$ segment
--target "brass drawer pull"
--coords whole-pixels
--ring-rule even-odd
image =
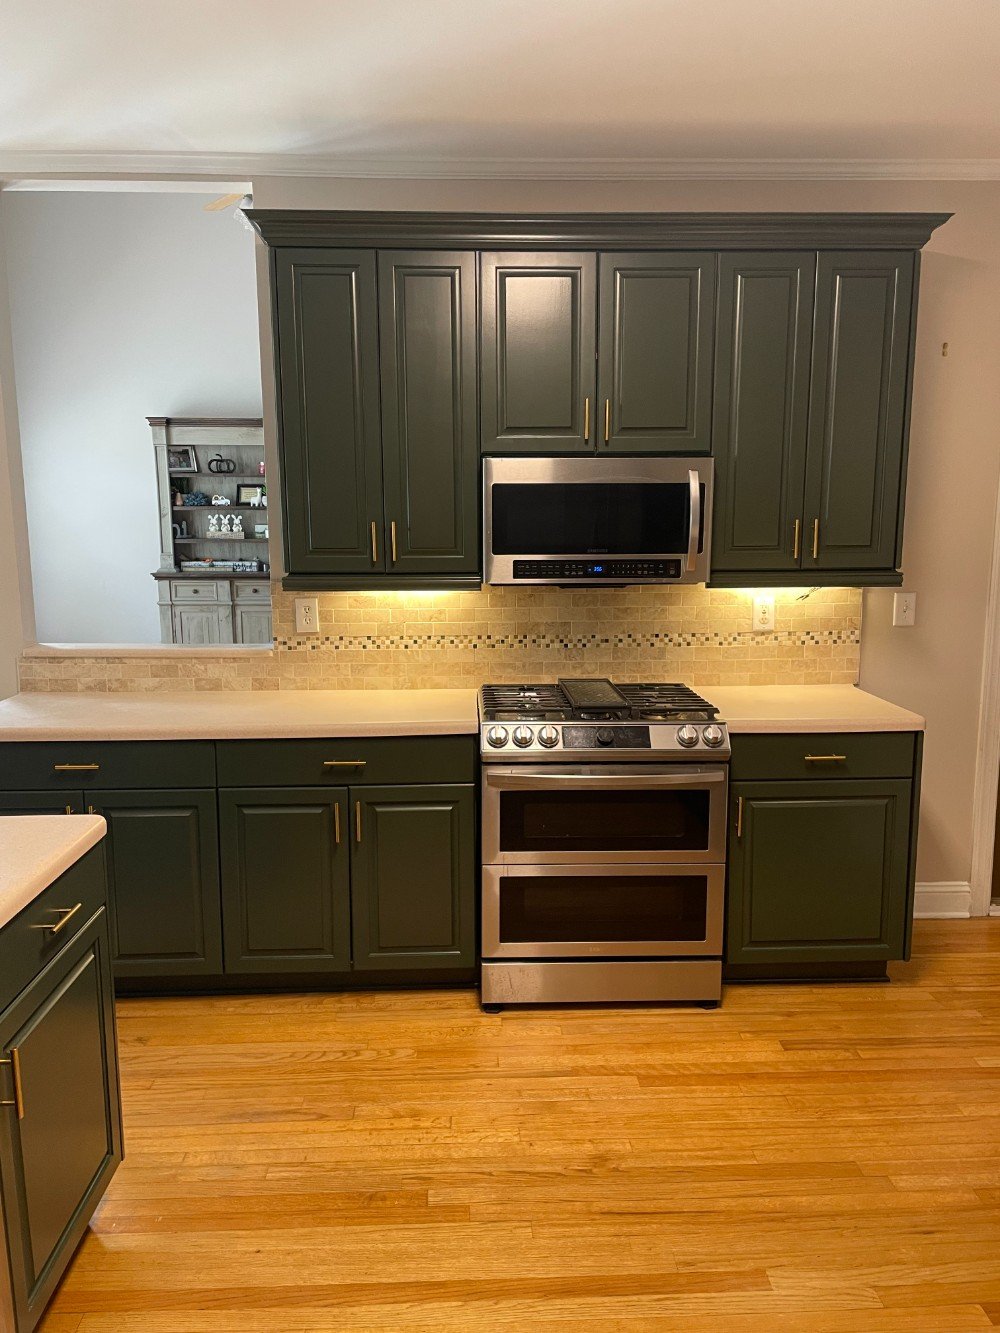
[[[15,1106],[18,1120],[24,1120],[25,1110],[20,1063],[20,1053],[18,1047],[11,1047],[9,1058],[0,1059],[0,1065],[11,1065],[13,1080],[14,1096],[12,1100],[0,1100],[0,1105],[7,1106]]]
[[[49,931],[53,936],[61,931],[75,914],[83,907],[82,901],[70,908],[56,909],[50,909],[60,914],[60,918],[56,923],[34,924],[31,928]]]
[[[339,800],[334,806],[334,822],[335,844],[339,846],[341,842],[341,822]]]
[[[97,772],[100,768],[100,763],[84,763],[82,764],[56,764],[52,767],[54,772]]]
[[[390,524],[391,552],[391,559],[393,563],[397,563],[397,544],[396,523],[393,519]]]
[[[376,521],[372,519],[370,527],[372,563],[377,565],[378,561],[378,554],[376,530]]]
[[[794,521],[793,552],[793,559],[798,562],[801,552],[801,519],[797,517]]]
[[[806,762],[818,763],[835,762],[846,762],[848,756],[840,754],[817,755],[807,754],[803,757]]]
[[[737,798],[737,820],[736,835],[737,839],[742,838],[743,824],[743,820],[744,798],[741,796]]]
[[[609,443],[611,418],[610,400],[608,397],[605,404],[604,443]]]
[[[361,803],[359,799],[355,804],[355,828],[356,842],[360,844],[362,840],[362,822]]]
[[[362,759],[354,760],[341,760],[323,761],[323,767],[327,768],[344,767],[362,767],[366,766],[366,761]]]
[[[585,441],[589,443],[590,425],[590,398],[588,395],[585,399],[584,422],[583,435]]]
[[[819,549],[819,537],[820,521],[818,517],[814,520],[813,531],[812,556],[814,560],[818,559]]]

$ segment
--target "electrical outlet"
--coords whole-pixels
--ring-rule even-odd
[[[774,616],[775,600],[774,595],[761,593],[754,596],[753,601],[752,627],[754,632],[765,633],[774,633]]]
[[[897,627],[906,627],[915,625],[916,603],[916,594],[912,592],[901,592],[894,592],[893,599],[893,605],[892,626]]]
[[[297,634],[314,634],[319,632],[318,613],[318,597],[301,597],[295,599],[295,629]]]

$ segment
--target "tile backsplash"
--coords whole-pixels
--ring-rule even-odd
[[[219,656],[164,653],[153,656],[88,655],[85,648],[65,657],[25,657],[21,663],[21,689],[53,691],[171,691],[237,689],[419,688],[477,686],[486,681],[541,681],[568,674],[610,676],[623,680],[681,680],[701,684],[804,684],[854,683],[857,679],[860,646],[861,590],[837,588],[776,590],[775,633],[751,632],[751,591],[715,590],[697,586],[586,590],[486,588],[478,592],[400,593],[330,593],[320,595],[320,634],[298,637],[294,631],[294,594],[273,589],[274,651]]]

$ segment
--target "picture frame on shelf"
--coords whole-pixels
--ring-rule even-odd
[[[253,508],[262,507],[264,489],[261,484],[237,483],[236,492],[236,505],[247,505]]]
[[[187,446],[176,446],[167,449],[167,456],[168,472],[173,473],[198,473],[198,462],[194,448]]]

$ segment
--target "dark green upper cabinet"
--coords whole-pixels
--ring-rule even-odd
[[[322,249],[278,250],[275,262],[276,330],[287,570],[299,574],[368,574],[386,567],[382,537],[383,491],[379,410],[376,262],[373,251],[331,251]]]
[[[911,320],[915,257],[910,252],[820,254],[818,263],[805,506],[808,528],[808,554],[803,568],[831,571],[892,570],[898,562],[898,522],[904,477],[905,441],[912,337]]]
[[[801,561],[811,345],[816,258],[813,253],[734,253],[720,255],[714,386],[713,452],[716,460],[712,560],[713,575],[728,571],[797,571]]]
[[[479,568],[479,464],[476,375],[476,258],[474,253],[380,252],[378,262],[385,544],[388,569],[405,575],[476,574]]]
[[[597,261],[595,253],[488,253],[481,255],[481,445],[484,453],[556,453],[588,451],[594,445],[596,425],[596,319],[595,302]]]
[[[716,255],[708,253],[608,254],[599,256],[597,448],[628,453],[707,453],[711,450],[712,359]]]

